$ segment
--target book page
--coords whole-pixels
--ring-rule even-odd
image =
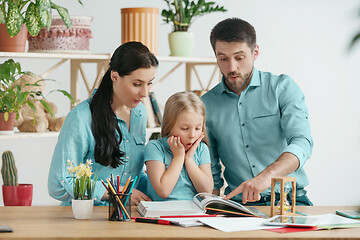
[[[206,210],[204,209],[208,207],[213,209],[211,210],[227,210],[223,213],[228,212],[226,213],[234,212],[234,210],[245,214],[240,214],[246,216],[252,215],[251,216],[269,217],[255,208],[248,208],[242,205],[241,204],[231,200],[225,200],[221,197],[210,193],[200,193],[196,195],[195,195],[193,200],[200,208]]]

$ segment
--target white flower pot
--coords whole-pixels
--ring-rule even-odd
[[[93,207],[94,203],[93,199],[89,200],[76,200],[72,199],[72,211],[75,219],[90,219],[93,211]]]
[[[192,57],[193,53],[194,43],[194,37],[192,32],[188,32],[176,31],[178,32],[173,32],[169,34],[169,45],[171,54],[169,55],[173,56],[177,56]]]

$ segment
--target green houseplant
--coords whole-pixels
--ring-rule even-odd
[[[162,19],[167,23],[173,22],[174,26],[174,31],[188,31],[188,29],[195,18],[212,12],[226,12],[227,10],[222,6],[216,5],[216,2],[207,2],[204,0],[193,1],[185,0],[164,0],[168,6],[168,10],[162,10],[161,14],[164,18]]]
[[[58,5],[54,4],[51,0],[0,0],[0,23],[4,23],[10,36],[13,37],[19,33],[22,24],[25,23],[27,28],[29,32],[32,36],[36,36],[40,32],[41,28],[45,27],[50,28],[52,16],[52,9],[54,9],[58,12],[65,24],[68,28],[71,26],[71,22],[69,14],[67,9]],[[77,1],[82,4],[81,0]]]
[[[72,174],[73,180],[73,190],[72,209],[75,219],[89,219],[92,213],[94,201],[93,196],[94,190],[95,192],[96,182],[98,177],[97,173],[92,173],[92,162],[90,158],[86,163],[82,163],[75,167],[70,160],[67,160],[68,168],[70,174]],[[94,175],[93,181],[91,178],[93,174]]]
[[[71,20],[67,9],[56,4],[49,0],[0,0],[0,51],[11,52],[25,52],[25,48],[28,31],[32,36],[37,36],[43,27],[50,28],[52,20],[52,10],[56,10],[68,29],[72,25]],[[82,4],[81,0],[76,0],[81,4]]]
[[[173,32],[169,34],[169,42],[171,54],[173,56],[185,56],[189,57],[192,56],[193,48],[193,35],[190,31],[189,33],[188,30],[195,18],[200,16],[214,12],[226,12],[227,10],[222,6],[216,5],[216,2],[207,2],[204,0],[199,0],[195,1],[191,0],[163,0],[167,3],[168,9],[164,9],[161,13],[163,20],[167,23],[172,23],[174,27]]]
[[[25,74],[29,75],[33,73],[27,72],[22,72],[21,66],[19,62],[15,62],[12,58],[0,64],[0,122],[7,122],[11,119],[14,120],[20,116],[18,114],[21,107],[28,105],[32,110],[35,114],[36,109],[33,102],[39,101],[50,114],[54,116],[53,112],[49,104],[45,101],[45,97],[43,96],[41,92],[36,92],[29,90],[22,90],[26,86],[39,86],[40,82],[45,80],[43,79],[39,80],[34,83],[21,83],[19,79],[21,75]],[[57,89],[52,91],[56,91],[60,92],[67,97],[73,102],[72,96],[66,91]],[[12,123],[11,129],[6,129],[12,131],[14,127]],[[36,118],[34,113],[34,123]]]
[[[11,151],[5,151],[2,155],[2,162],[1,173],[3,181],[2,191],[3,193],[3,201],[5,206],[31,206],[32,200],[33,188],[33,184],[18,184],[18,179],[17,170],[13,154]]]

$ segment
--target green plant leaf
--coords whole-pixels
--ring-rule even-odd
[[[36,112],[36,108],[33,102],[29,101],[26,101],[26,104],[31,108],[33,112]]]
[[[32,36],[37,36],[40,31],[42,27],[41,18],[40,19],[39,9],[38,5],[31,2],[28,6],[27,11],[26,9],[25,19],[26,25],[29,32]]]
[[[58,90],[56,91],[60,92],[70,100],[73,105],[74,101],[74,100],[72,96],[71,97],[71,93],[70,95],[67,91],[63,90]]]
[[[20,12],[20,10],[18,6],[14,1],[10,1],[9,3],[7,16],[6,20],[6,24],[7,30],[10,36],[13,37],[19,33],[21,29],[22,23],[23,25],[24,20]]]
[[[70,17],[70,16],[67,9],[65,8],[52,3],[51,4],[51,8],[56,9],[61,17],[67,28],[70,28],[72,24]]]
[[[27,97],[29,93],[27,92],[19,92],[18,90],[18,93],[16,97],[17,103],[20,105],[24,104]]]
[[[51,26],[52,20],[51,9],[48,11],[46,11],[47,17],[47,19],[46,24],[47,22],[46,27],[49,32]]]
[[[356,34],[352,40],[349,46],[349,49],[352,49],[354,47],[355,43],[359,41],[360,39],[360,32]]]
[[[52,117],[54,117],[53,111],[52,110],[50,106],[47,102],[42,99],[40,99],[41,104],[43,105],[47,112],[49,112]]]
[[[39,7],[39,11],[42,12],[49,10],[51,7],[51,1],[49,0],[37,0],[38,5]]]
[[[9,112],[5,112],[4,114],[4,118],[5,122],[7,122],[9,118]]]
[[[6,15],[4,14],[6,14],[5,9],[5,5],[3,4],[1,5],[0,6],[0,23],[4,23],[2,24],[6,23],[6,18],[5,20]]]

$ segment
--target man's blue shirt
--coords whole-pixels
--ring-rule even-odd
[[[303,165],[312,153],[313,141],[311,135],[307,109],[305,103],[304,94],[292,78],[286,75],[276,75],[266,72],[261,72],[254,68],[253,76],[247,88],[242,92],[240,96],[230,91],[225,85],[224,80],[204,95],[202,99],[206,107],[206,123],[210,145],[210,150],[214,183],[214,189],[220,189],[224,183],[221,174],[220,158],[224,166],[224,177],[227,182],[228,186],[225,190],[225,194],[229,193],[242,183],[256,176],[279,157],[282,153],[287,152],[294,154],[299,160],[300,166],[295,172],[289,175],[296,177],[297,188],[302,188],[309,184]],[[270,195],[270,188],[263,192],[262,196]],[[233,198],[237,201],[241,201],[242,193]]]

